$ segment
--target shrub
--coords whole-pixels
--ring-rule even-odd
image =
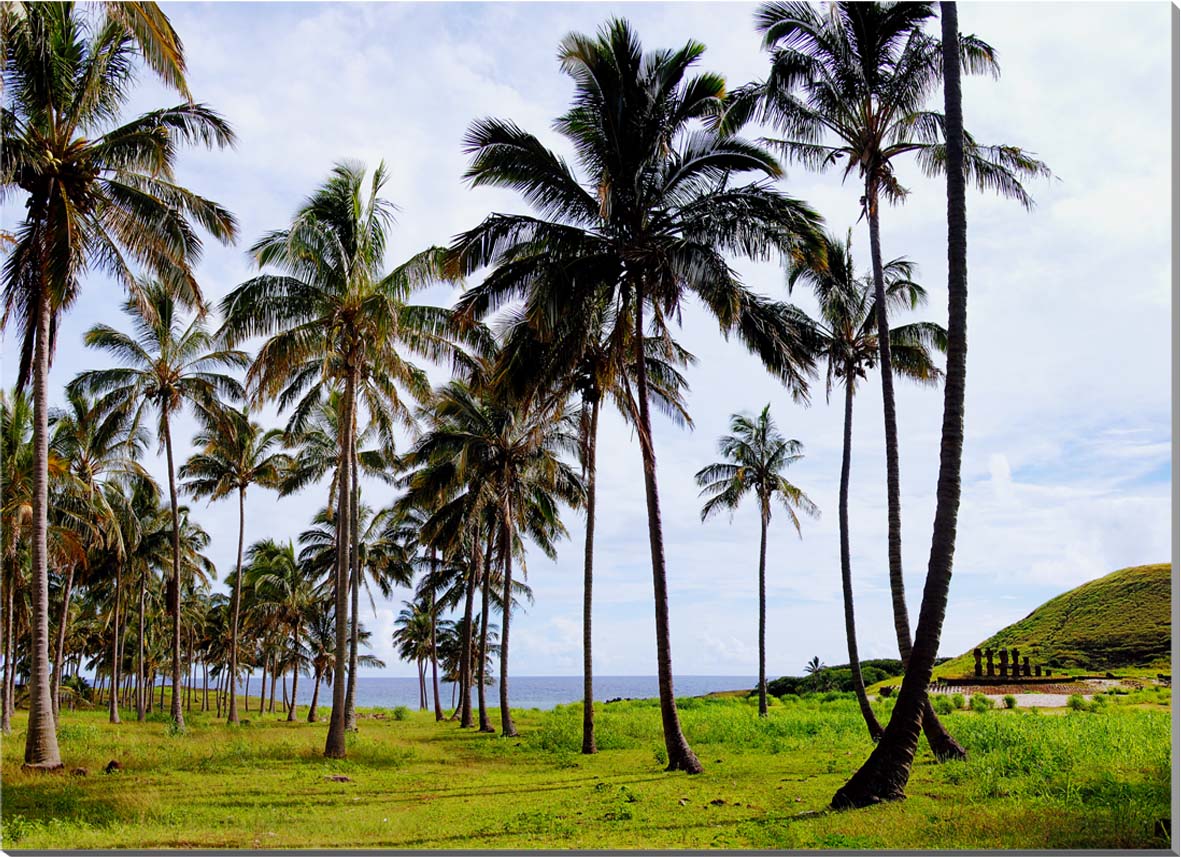
[[[952,705],[956,709],[963,709],[965,705],[965,697],[961,693],[956,693],[951,696]]]
[[[942,716],[950,714],[954,709],[952,701],[947,695],[941,694],[933,695],[932,705],[936,713]]]
[[[994,700],[981,693],[974,693],[971,698],[970,706],[972,710],[978,713],[985,713],[994,707]]]
[[[892,696],[894,690],[893,686],[883,686],[879,691],[879,698],[888,698]]]
[[[392,711],[394,720],[401,721],[407,720],[410,714],[409,709],[403,705],[398,705]]]
[[[1068,708],[1075,711],[1083,711],[1087,710],[1087,703],[1083,696],[1077,693],[1069,696],[1067,703]]]
[[[1006,694],[1003,698],[1004,705],[1008,709],[1015,709],[1017,705],[1017,700],[1015,696],[1011,694]]]

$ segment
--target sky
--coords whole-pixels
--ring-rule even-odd
[[[1056,178],[1032,182],[1035,210],[971,191],[969,198],[969,348],[962,500],[953,581],[940,654],[955,656],[1061,591],[1125,566],[1168,561],[1170,553],[1170,6],[1166,3],[960,3],[960,27],[991,42],[999,51],[1002,77],[964,80],[964,125],[980,142],[1022,145],[1050,164]],[[196,274],[211,305],[255,272],[245,248],[265,231],[280,227],[341,158],[388,166],[387,196],[400,208],[388,259],[390,265],[475,225],[489,212],[528,211],[511,192],[466,187],[461,139],[471,121],[488,115],[511,119],[562,153],[569,150],[549,125],[566,107],[573,87],[556,65],[556,45],[568,31],[591,33],[612,16],[627,16],[648,49],[678,47],[692,37],[708,46],[700,65],[738,85],[764,76],[768,64],[752,25],[754,6],[741,3],[470,3],[466,4],[164,3],[184,41],[193,95],[225,115],[239,135],[234,151],[186,150],[177,170],[182,183],[232,209],[242,226],[238,246],[209,245]],[[796,404],[737,343],[725,342],[699,305],[689,305],[678,337],[699,361],[689,372],[692,432],[657,418],[655,431],[669,580],[674,672],[682,675],[756,674],[758,515],[751,504],[702,524],[694,472],[717,459],[717,443],[734,412],[756,412],[768,403],[782,432],[804,444],[805,455],[787,474],[823,511],[796,535],[781,515],[772,520],[768,551],[768,674],[800,674],[808,658],[845,663],[836,509],[842,435],[841,402],[826,403],[821,383],[807,408]],[[600,438],[593,665],[600,676],[656,673],[651,573],[638,443],[617,415],[605,412]],[[857,391],[850,505],[853,579],[862,657],[896,657],[887,578],[884,452],[879,378]],[[553,562],[534,550],[526,566],[536,603],[512,617],[512,671],[520,675],[576,675],[581,669],[582,515],[566,512],[570,536]],[[917,617],[931,536],[942,402],[939,389],[896,383],[902,483],[904,564],[911,617]],[[945,186],[904,162],[899,173],[911,196],[881,213],[883,254],[914,260],[931,300],[908,318],[946,322]],[[125,326],[120,287],[93,274],[62,325],[51,381],[55,394],[79,371],[106,363],[80,344],[83,332],[97,322]],[[852,227],[858,269],[869,268],[868,239],[855,182],[791,167],[781,189],[814,205],[838,235]],[[325,497],[322,485],[284,500],[257,488],[248,495],[246,540],[297,538]],[[233,564],[237,535],[236,503],[195,501],[194,514],[213,537],[209,552],[223,577]],[[389,676],[416,674],[394,656],[390,636],[404,591],[362,615]],[[734,263],[750,287],[779,300],[788,296],[778,263]],[[126,114],[176,101],[145,73]],[[11,332],[3,339],[2,381],[14,383],[18,344]],[[419,294],[423,303],[449,304],[458,290],[439,286]],[[174,432],[182,461],[195,424],[185,417]],[[371,483],[365,502],[387,505],[393,489]],[[7,227],[20,212],[10,203],[0,213]],[[811,312],[811,296],[796,292],[791,299]]]

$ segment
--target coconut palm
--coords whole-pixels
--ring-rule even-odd
[[[244,395],[241,385],[233,378],[216,370],[223,367],[244,368],[248,362],[246,353],[227,348],[212,335],[201,315],[185,321],[175,291],[158,281],[141,283],[141,301],[129,300],[124,307],[133,324],[134,334],[128,334],[107,325],[95,325],[83,337],[86,345],[106,352],[123,365],[115,368],[88,370],[78,375],[68,387],[101,396],[99,411],[129,413],[133,430],[138,430],[148,409],[155,410],[157,441],[166,453],[173,535],[172,572],[168,587],[173,623],[173,695],[170,712],[178,725],[184,725],[179,695],[181,662],[180,601],[181,561],[179,509],[171,428],[173,417],[181,413],[187,404],[208,410],[215,409],[220,398],[240,399]]]
[[[821,171],[844,160],[844,177],[856,172],[863,185],[862,212],[868,222],[877,319],[887,465],[888,557],[895,630],[902,661],[909,659],[911,640],[902,569],[900,484],[892,361],[879,224],[881,199],[899,203],[909,194],[896,177],[895,160],[912,154],[926,175],[942,174],[946,169],[945,116],[925,108],[943,78],[940,40],[921,29],[933,14],[933,3],[837,2],[824,11],[804,2],[772,2],[759,7],[755,23],[773,57],[767,82],[748,88],[733,99],[733,122],[744,121],[761,103],[761,115],[786,136],[773,143],[789,159]],[[964,175],[981,189],[994,191],[1030,207],[1033,203],[1021,181],[1050,174],[1047,166],[1017,146],[983,146],[965,133]],[[974,36],[958,36],[954,45],[964,72],[999,74],[994,49]],[[937,757],[963,757],[964,750],[941,727],[927,736]]]
[[[630,24],[614,19],[595,38],[571,33],[559,47],[559,60],[576,85],[573,106],[554,126],[572,145],[586,179],[581,182],[570,165],[512,122],[488,119],[472,125],[464,144],[474,158],[466,176],[474,184],[517,188],[539,216],[495,214],[457,239],[452,249],[454,269],[465,274],[492,263],[494,272],[458,304],[465,315],[482,316],[510,299],[523,297],[528,317],[544,334],[551,325],[545,320],[572,316],[599,305],[620,306],[619,322],[628,324],[634,335],[612,337],[621,348],[629,344],[635,375],[636,431],[640,444],[649,522],[662,718],[670,770],[702,770],[681,732],[673,691],[666,571],[650,411],[649,380],[643,345],[650,319],[655,333],[663,335],[690,295],[696,295],[727,333],[735,332],[796,395],[804,394],[810,361],[806,342],[790,313],[747,290],[728,263],[728,253],[757,258],[796,252],[815,238],[819,216],[807,206],[771,188],[767,181],[781,174],[775,159],[761,148],[704,124],[723,111],[725,81],[715,73],[689,74],[705,47],[691,41],[678,50],[644,53]],[[560,290],[534,290],[556,266],[573,287]],[[744,176],[755,176],[752,184],[734,184]]]
[[[935,519],[927,576],[913,648],[892,717],[883,737],[867,761],[835,795],[832,802],[837,807],[862,806],[903,797],[917,747],[926,693],[938,649],[951,579],[960,493],[966,361],[966,312],[967,290],[966,253],[966,164],[971,156],[972,143],[963,128],[960,66],[953,46],[959,35],[956,3],[941,2],[942,52],[947,145],[948,270],[949,310],[946,380]]]
[[[234,236],[235,223],[228,211],[176,184],[173,169],[179,147],[189,142],[222,147],[234,141],[228,125],[208,107],[191,102],[150,112],[116,128],[114,120],[129,97],[137,50],[164,81],[185,93],[183,56],[179,39],[155,4],[135,3],[87,19],[78,4],[4,4],[0,19],[5,99],[0,118],[0,199],[21,195],[28,211],[14,232],[3,272],[3,329],[14,323],[22,336],[17,386],[33,385],[36,486],[33,495],[31,544],[33,616],[30,722],[26,739],[26,763],[35,769],[61,767],[53,724],[48,669],[48,568],[46,552],[48,509],[48,374],[59,316],[76,300],[81,279],[92,265],[110,274],[134,295],[138,293],[132,266],[140,266],[171,282],[194,303],[201,297],[189,269],[201,252],[201,241],[190,224],[195,221],[221,241]]]
[[[766,670],[766,556],[768,526],[771,520],[773,501],[781,505],[797,534],[801,533],[799,513],[815,517],[819,515],[819,510],[802,490],[782,476],[785,469],[803,457],[803,445],[797,440],[784,438],[774,423],[768,403],[756,418],[742,413],[731,417],[730,432],[719,440],[719,451],[724,460],[704,467],[696,473],[695,480],[702,489],[701,496],[708,497],[700,513],[703,521],[724,510],[732,512],[748,494],[753,495],[759,506],[761,529],[758,572],[759,598],[759,716],[767,717]]]
[[[241,578],[245,524],[245,501],[248,488],[254,484],[271,488],[278,488],[284,475],[290,468],[291,457],[275,448],[283,441],[283,433],[277,429],[265,430],[249,417],[248,409],[236,410],[219,408],[211,410],[199,410],[204,425],[193,441],[199,450],[178,470],[184,489],[193,496],[217,500],[236,493],[239,507],[239,531],[236,570],[233,582],[229,671],[230,676],[227,721],[238,723],[236,684],[238,673],[238,640],[241,604],[239,585]]]
[[[413,291],[438,277],[438,252],[427,251],[386,273],[384,263],[394,208],[380,195],[388,174],[380,164],[366,187],[364,166],[354,162],[336,165],[329,179],[298,209],[291,226],[266,234],[250,250],[260,268],[275,267],[280,273],[262,273],[233,290],[223,301],[224,330],[232,343],[260,335],[270,337],[261,347],[247,377],[257,401],[276,397],[281,409],[293,408],[287,430],[297,435],[307,417],[333,386],[342,391],[342,414],[337,463],[337,610],[341,651],[336,659],[332,717],[325,749],[327,757],[345,757],[345,656],[354,493],[352,486],[358,427],[365,425],[361,409],[391,444],[394,425],[414,422],[407,399],[423,398],[430,391],[427,376],[407,357],[459,360],[450,310],[408,303]]]
[[[431,612],[422,605],[407,601],[403,601],[404,606],[396,618],[392,640],[399,659],[416,664],[419,683],[419,710],[427,710],[426,664],[434,655]]]
[[[840,556],[846,632],[854,689],[872,738],[876,741],[883,732],[869,703],[862,678],[857,646],[849,540],[848,502],[851,460],[853,402],[858,380],[866,377],[879,360],[877,313],[872,277],[858,277],[851,255],[851,232],[843,241],[829,234],[822,259],[800,259],[792,265],[788,280],[789,289],[800,283],[811,286],[819,306],[816,328],[819,352],[826,365],[826,398],[830,397],[834,383],[844,386],[844,433],[839,498]],[[931,385],[943,375],[933,363],[931,351],[946,348],[946,333],[941,326],[923,321],[890,328],[892,368],[895,375]],[[914,308],[926,301],[926,291],[913,281],[914,267],[906,259],[894,259],[882,265],[888,312]],[[932,709],[925,714],[927,734],[939,736],[934,743],[945,745],[950,741]]]

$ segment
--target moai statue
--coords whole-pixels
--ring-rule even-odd
[[[1042,668],[1040,664],[1039,665],[1035,665],[1034,669],[1034,673],[1036,677],[1042,677]]]
[[[995,677],[994,655],[994,651],[990,648],[985,651],[987,662],[987,677]]]
[[[1008,678],[1008,665],[1009,653],[1007,649],[1001,648],[999,656],[1000,660],[999,669],[1000,677],[1004,678]]]
[[[1011,676],[1017,679],[1020,675],[1020,665],[1019,652],[1017,648],[1013,648],[1011,651],[1010,661],[1011,667]]]
[[[982,677],[982,665],[981,661],[982,657],[982,653],[980,648],[976,648],[973,652],[975,662],[974,669],[974,673],[975,677]]]
[[[1022,672],[1023,676],[1027,677],[1031,677],[1031,669],[1030,660],[1029,656],[1024,656],[1022,663]]]
[[[1050,669],[1046,668],[1044,671],[1043,675],[1046,677],[1050,677],[1052,673]]]

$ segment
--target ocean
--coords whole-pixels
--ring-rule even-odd
[[[516,708],[549,710],[558,705],[582,701],[582,676],[510,676],[509,685],[510,706]],[[416,677],[357,676],[356,706],[391,708],[401,705],[416,709],[419,704],[419,685]],[[595,676],[595,699],[600,702],[618,698],[655,698],[658,694],[658,681],[656,676]],[[698,696],[717,691],[748,690],[756,686],[758,678],[741,676],[678,676],[673,679],[677,697]],[[302,705],[310,704],[313,688],[311,679],[301,675],[298,690],[298,702]],[[442,705],[449,710],[453,707],[453,685],[440,681],[440,696]],[[499,706],[499,685],[495,683],[487,686],[486,696],[489,706]],[[318,704],[326,708],[331,707],[331,687],[321,684]],[[258,676],[252,676],[249,685],[250,693],[257,695],[260,689]],[[429,705],[433,705],[430,677],[428,669],[427,691]],[[281,700],[283,689],[281,681],[276,699]]]

